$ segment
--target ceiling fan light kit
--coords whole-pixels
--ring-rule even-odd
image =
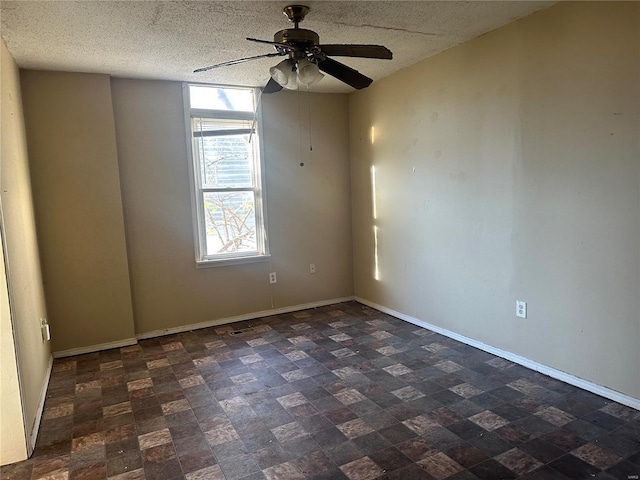
[[[319,70],[319,68],[316,64],[305,59],[300,59],[297,64],[298,78],[299,81],[304,84],[310,85],[322,79],[324,76]]]
[[[271,78],[283,87],[288,88],[294,88],[292,87],[286,87],[290,84],[293,84],[292,80],[295,76],[295,62],[289,59],[285,59],[276,65],[270,68],[269,71]]]
[[[299,28],[299,23],[303,21],[310,8],[304,5],[289,5],[282,10],[294,27],[276,32],[273,41],[262,40],[253,38],[246,38],[250,41],[272,45],[277,52],[234,60],[198,69],[193,72],[202,72],[221,67],[233,65],[256,59],[278,56],[288,56],[288,58],[271,67],[269,71],[271,77],[262,93],[275,93],[283,88],[296,89],[300,83],[309,86],[321,80],[324,76],[321,71],[357,89],[367,88],[373,81],[356,70],[328,57],[337,56],[383,59],[392,59],[392,52],[384,46],[376,45],[348,44],[333,44],[323,45],[319,43],[319,35],[313,31]]]
[[[321,80],[325,76],[319,70],[318,65],[303,58],[298,60],[286,59],[281,62],[269,70],[271,78],[284,88],[293,90],[297,88],[299,83],[307,86],[307,87]]]

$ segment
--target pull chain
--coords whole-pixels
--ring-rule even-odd
[[[297,94],[298,114],[298,124],[300,129],[298,134],[299,140],[300,161],[299,165],[302,167],[304,166],[303,155],[302,143],[301,126],[302,126],[301,121],[301,113],[300,90],[300,85],[298,81],[296,96]]]
[[[309,151],[313,151],[312,141],[312,137],[311,116],[311,98],[309,94],[309,84],[306,85],[307,90],[308,108],[308,120],[309,142]]]

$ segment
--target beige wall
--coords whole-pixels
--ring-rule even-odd
[[[36,421],[49,366],[50,350],[48,342],[43,342],[40,331],[40,319],[47,317],[36,237],[22,105],[19,72],[17,66],[4,44],[0,42],[0,71],[1,121],[0,178],[2,233],[4,238],[0,288],[0,373],[0,465],[26,458],[25,426],[30,433]],[[17,370],[18,364],[20,368],[23,394],[21,399]],[[14,343],[14,337],[18,345],[17,356]],[[24,419],[23,414],[21,401],[24,405]]]
[[[27,445],[23,417],[21,397],[17,366],[17,359],[9,303],[9,296],[4,258],[4,243],[2,243],[2,254],[0,258],[0,388],[0,465],[4,465],[27,459]]]
[[[348,106],[346,95],[310,95],[314,123],[314,150],[301,152],[299,137],[308,138],[307,123],[299,124],[297,95],[289,93],[263,97],[264,142],[271,263],[261,263],[196,269],[195,262],[188,166],[181,83],[171,82],[112,79],[112,89],[134,307],[137,333],[144,333],[255,312],[352,295],[348,137]],[[278,273],[278,284],[268,285],[268,274],[271,270]],[[309,263],[316,263],[318,273],[309,275]],[[301,95],[301,106],[307,105],[308,97]],[[301,154],[306,166],[300,168]]]
[[[265,132],[263,138],[266,169],[268,221],[272,262],[196,269],[195,262],[182,91],[180,83],[116,79],[101,75],[52,72],[23,71],[22,78],[40,244],[55,352],[126,340],[134,335],[261,311],[345,297],[353,294],[350,217],[350,188],[348,152],[348,104],[347,95],[309,95],[284,94],[263,99]],[[302,115],[311,101],[314,150],[301,149],[301,142],[308,142],[308,115]],[[278,283],[270,286],[267,275],[271,270],[278,273]],[[317,274],[309,274],[309,263],[316,263]]]
[[[263,95],[263,116],[270,244],[273,258],[271,270],[278,272],[278,284],[273,289],[274,305],[278,307],[353,295],[353,283],[351,235],[348,99],[347,95],[329,94],[300,94],[282,91],[276,95]],[[316,263],[317,274],[309,275],[309,263]]]
[[[567,1],[397,73],[350,97],[355,295],[403,313],[640,399],[640,303],[639,70],[639,3],[573,3]],[[370,166],[376,165],[377,218],[373,220]],[[374,224],[378,227],[379,280],[374,279]],[[528,319],[515,318],[515,300],[528,301]],[[371,144],[371,128],[375,129],[375,142]]]
[[[112,103],[109,76],[103,75],[33,71],[23,71],[21,78],[38,235],[52,336],[53,350],[58,351],[108,343],[134,337],[134,329],[115,138]]]

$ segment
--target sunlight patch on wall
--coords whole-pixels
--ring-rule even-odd
[[[374,224],[374,279],[378,281],[380,280],[379,258],[378,247],[378,226]]]
[[[373,220],[377,219],[377,211],[376,188],[376,168],[373,164],[371,167],[371,180],[372,202],[372,208]]]
[[[372,208],[374,243],[374,279],[380,281],[379,261],[378,244],[378,226],[375,224],[378,216],[377,207],[377,192],[376,169],[375,165],[372,165],[370,170],[371,182]],[[374,131],[372,126],[372,142],[373,140]]]

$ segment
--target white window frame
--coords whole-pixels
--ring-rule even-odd
[[[262,125],[262,118],[259,100],[260,90],[255,88],[186,82],[182,84],[188,157],[194,240],[195,261],[197,268],[203,268],[261,262],[268,262],[270,258],[267,229],[264,164],[264,149],[261,141]],[[255,121],[255,131],[250,141],[258,143],[254,153],[258,157],[255,161],[253,187],[229,188],[209,188],[203,187],[200,173],[200,164],[192,128],[192,118],[211,118],[225,120],[242,120]],[[206,226],[203,197],[205,192],[233,192],[236,191],[254,191],[255,206],[256,238],[258,252],[235,252],[211,255],[207,255],[206,244]],[[244,112],[229,110],[191,109],[189,88],[191,85],[221,88],[253,90],[255,112]]]

